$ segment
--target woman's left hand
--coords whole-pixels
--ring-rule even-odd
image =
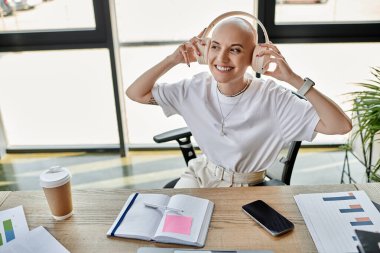
[[[272,71],[267,70],[262,74],[267,75],[273,77],[279,80],[284,81],[289,83],[294,77],[295,74],[290,67],[281,53],[275,45],[271,43],[264,43],[260,44],[260,46],[268,48],[260,53],[259,53],[257,57],[269,56],[267,62],[264,62],[264,69],[268,69],[270,63],[275,63],[275,67]]]

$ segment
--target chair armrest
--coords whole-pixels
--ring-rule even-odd
[[[190,130],[186,127],[177,129],[165,132],[161,134],[154,136],[153,138],[156,143],[161,143],[175,140],[176,141],[177,141],[179,145],[184,158],[187,166],[190,160],[196,158],[196,154],[194,150],[193,146],[191,142],[191,138],[192,134]]]
[[[168,131],[157,135],[153,137],[153,138],[156,143],[161,143],[176,140],[184,138],[188,138],[188,137],[192,136],[191,131],[187,128],[189,127],[183,127],[185,128],[180,128]]]

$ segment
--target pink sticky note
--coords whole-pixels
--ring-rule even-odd
[[[169,232],[190,235],[191,231],[192,219],[193,218],[189,216],[185,216],[177,215],[167,214],[165,218],[165,220],[163,228],[163,232]]]

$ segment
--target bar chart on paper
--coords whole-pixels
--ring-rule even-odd
[[[369,231],[380,231],[380,214],[364,191],[354,191],[352,192],[324,193],[310,194],[301,194],[294,197],[304,219],[310,233],[316,245],[319,252],[358,252],[356,247],[358,243],[356,235],[354,230],[357,229]]]
[[[338,202],[336,205],[338,209],[340,214],[348,213],[364,213],[365,215],[365,211],[360,204],[349,204],[342,202],[340,202],[341,201],[347,200],[358,201],[355,195],[351,192],[347,193],[342,196],[322,197],[323,201],[340,201],[339,205]],[[349,222],[351,226],[359,226],[374,225],[369,217],[362,217],[362,214],[359,214],[354,217],[353,216],[353,220]],[[343,206],[343,208],[339,208],[339,206]],[[333,207],[334,205],[330,205]]]
[[[27,234],[29,231],[24,212],[22,206],[17,207],[13,208],[2,211],[0,211],[0,247],[6,244],[20,236]]]
[[[0,233],[0,246],[4,245],[3,244],[3,239],[5,236],[5,241],[8,242],[9,242],[14,239],[15,239],[15,235],[14,230],[11,219],[7,219],[2,222],[3,225],[4,235]]]

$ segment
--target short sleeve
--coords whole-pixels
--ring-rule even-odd
[[[188,79],[184,79],[178,82],[174,83],[156,83],[152,90],[152,94],[155,100],[158,104],[163,110],[164,114],[168,117],[172,115],[177,114],[183,116],[183,112],[189,109],[185,109],[187,103],[196,103],[200,98],[200,91],[199,87],[205,87],[212,82],[211,75],[207,72],[201,72]]]
[[[315,131],[316,126],[320,120],[318,115],[311,103],[304,99],[299,98],[298,96],[294,94],[290,91],[280,86],[276,85],[275,97],[276,111],[276,115],[279,121],[279,127],[285,141],[288,143],[292,141],[312,141],[315,137],[317,133]]]
[[[156,83],[152,90],[152,94],[155,100],[158,104],[163,110],[164,114],[168,117],[172,115],[177,114],[181,115],[181,106],[185,93],[186,86],[187,80],[182,80],[176,83]]]

